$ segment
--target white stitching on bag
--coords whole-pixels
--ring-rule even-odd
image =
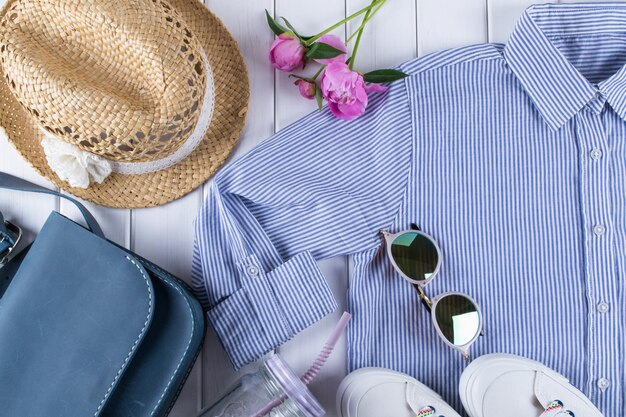
[[[191,330],[191,336],[185,349],[185,351],[177,365],[176,369],[175,369],[157,403],[152,411],[149,415],[153,415],[154,413],[161,404],[162,401],[173,380],[181,366],[184,358],[186,357],[192,342],[194,334],[195,324],[195,320],[193,315],[190,311],[191,323],[192,321]],[[180,289],[168,281],[160,280],[173,288],[178,292],[186,299],[186,298]],[[153,264],[151,264],[154,268],[161,272],[165,275],[171,276],[170,274]],[[182,388],[182,386],[178,391],[179,393]]]
[[[104,396],[98,407],[98,408],[94,414],[94,417],[96,417],[102,408],[105,402],[110,395],[113,388],[116,382],[121,375],[122,371],[130,358],[132,354],[136,349],[140,340],[145,332],[147,328],[150,316],[150,312],[152,308],[152,292],[149,281],[142,269],[134,260],[127,256],[126,257],[131,263],[137,267],[146,283],[148,289],[149,297],[148,311],[144,325],[139,334],[130,351],[126,357],[122,365],[118,371],[115,377]]]

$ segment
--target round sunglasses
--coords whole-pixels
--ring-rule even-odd
[[[416,289],[423,304],[431,314],[433,324],[438,334],[445,343],[463,354],[464,358],[469,361],[469,348],[482,332],[482,315],[478,306],[472,298],[462,293],[450,292],[438,296],[431,299],[425,294],[424,287],[434,279],[440,269],[442,261],[442,254],[440,248],[432,237],[413,226],[416,230],[406,230],[393,234],[381,229],[385,241],[389,258],[396,271]]]

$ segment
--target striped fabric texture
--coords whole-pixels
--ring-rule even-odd
[[[496,351],[521,355],[541,362],[566,376],[609,417],[626,416],[624,397],[625,360],[626,187],[626,3],[575,3],[532,6],[523,13],[507,45],[484,44],[436,53],[400,65],[410,76],[391,85],[389,92],[374,96],[365,115],[353,123],[338,120],[326,111],[314,113],[284,129],[241,158],[222,169],[210,185],[209,194],[197,219],[193,274],[195,289],[208,310],[208,317],[236,367],[254,360],[334,309],[336,304],[314,260],[339,255],[350,254],[352,274],[347,298],[353,318],[348,331],[348,362],[350,370],[366,366],[381,366],[412,375],[435,390],[461,412],[457,382],[466,365],[460,354],[446,346],[439,338],[414,289],[395,272],[386,254],[380,229],[396,232],[415,224],[438,241],[444,255],[438,276],[425,288],[431,297],[449,291],[468,293],[482,307],[485,333],[470,350],[473,357]]]

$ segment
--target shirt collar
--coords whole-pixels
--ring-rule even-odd
[[[609,103],[620,117],[626,120],[626,66],[622,67],[616,74],[594,86],[572,65],[552,42],[550,38],[577,34],[586,35],[604,33],[619,25],[607,25],[602,22],[613,21],[626,25],[626,5],[622,3],[573,3],[571,4],[548,4],[530,6],[521,16],[504,49],[504,55],[508,65],[517,77],[548,125],[555,130],[559,129],[584,107],[589,104],[592,109],[600,111],[605,101]]]

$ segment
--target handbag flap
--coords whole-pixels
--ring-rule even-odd
[[[152,321],[154,301],[153,286],[143,266],[129,254],[57,213],[53,211],[0,302],[0,400],[3,416],[99,416],[144,338]]]

